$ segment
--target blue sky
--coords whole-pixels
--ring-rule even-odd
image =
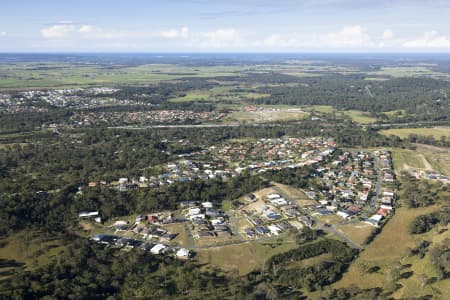
[[[52,0],[2,0],[0,4],[0,52],[442,52],[450,52],[450,0],[277,0],[166,0],[162,1],[142,0],[78,0],[74,1]]]

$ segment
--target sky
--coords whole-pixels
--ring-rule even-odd
[[[214,0],[23,0],[0,0],[0,52],[171,52],[176,53],[211,52],[279,52],[305,53],[320,52],[326,53],[411,52],[426,53],[430,52],[450,53],[450,0]]]

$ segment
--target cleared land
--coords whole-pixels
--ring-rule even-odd
[[[396,77],[406,77],[429,76],[444,76],[448,74],[436,72],[427,67],[421,66],[404,66],[400,67],[382,67],[380,71],[370,72],[367,74],[376,75]]]
[[[360,111],[354,110],[350,110],[348,111],[342,111],[343,114],[351,118],[354,122],[364,124],[369,124],[374,122],[378,120],[377,119],[373,117],[370,117],[368,113]]]
[[[393,148],[391,150],[393,154],[393,161],[396,171],[409,170],[412,168],[428,171],[433,171],[450,176],[450,149],[446,148],[427,145],[420,144],[416,144],[416,150],[412,150]]]
[[[417,209],[410,209],[402,207],[397,210],[395,215],[384,227],[381,233],[375,239],[360,255],[352,264],[341,280],[334,284],[334,288],[347,287],[353,285],[363,288],[373,288],[379,286],[383,286],[387,274],[395,264],[403,259],[408,253],[410,248],[415,247],[417,238],[409,233],[409,226],[413,219],[420,215],[430,213],[436,211],[438,207],[432,206],[427,208]],[[365,263],[371,266],[376,266],[380,267],[380,271],[372,273],[362,273],[358,267],[361,263]]]
[[[362,222],[358,222],[358,223],[349,224],[341,226],[336,230],[340,232],[341,232],[351,240],[360,245],[363,245],[366,240],[374,229],[374,227],[366,223]]]
[[[417,148],[416,151],[424,156],[434,170],[443,174],[450,176],[450,149],[448,148],[437,147],[428,145],[417,144]]]
[[[239,275],[245,275],[256,269],[261,269],[267,259],[276,254],[285,252],[296,247],[296,243],[288,237],[264,241],[266,242],[248,242],[239,244],[222,246],[205,249],[199,249],[196,256],[196,260],[203,264],[208,264],[217,267],[226,272],[238,270]]]
[[[28,269],[47,264],[51,258],[56,256],[65,249],[60,240],[53,239],[51,240],[45,239],[41,237],[35,237],[32,231],[26,232],[22,231],[8,237],[8,238],[0,240],[0,259],[14,261],[16,262],[13,264],[2,264],[0,267],[0,279],[4,278],[10,275],[10,272],[17,268],[26,268]]]
[[[393,135],[399,136],[401,139],[407,138],[412,134],[424,136],[432,136],[435,140],[440,140],[442,136],[445,136],[446,138],[450,138],[450,127],[446,126],[448,127],[443,127],[421,128],[407,128],[395,129],[381,130],[380,133],[386,135],[386,136]]]
[[[344,115],[351,118],[354,122],[362,124],[369,124],[377,121],[377,118],[372,117],[366,112],[361,111],[357,110],[351,110],[345,111],[341,110],[337,110],[331,106],[323,105],[315,105],[311,106],[304,107],[302,108],[306,111],[315,111],[321,113],[330,113],[334,111],[337,115],[338,114]]]
[[[301,120],[306,118],[310,114],[299,109],[276,109],[272,110],[268,109],[267,110],[257,111],[239,111],[233,112],[224,120],[231,122],[236,122],[243,123],[248,122],[250,123],[255,122],[260,123],[264,122],[283,121]]]
[[[404,149],[395,148],[393,149],[392,150],[393,158],[393,162],[395,170],[398,171],[404,170],[410,168],[408,167],[423,169],[425,168],[424,160],[424,156],[416,151]]]

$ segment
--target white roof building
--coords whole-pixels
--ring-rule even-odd
[[[176,253],[176,257],[181,258],[185,258],[183,259],[189,258],[190,254],[190,251],[189,250],[184,248],[180,248]]]
[[[158,244],[156,245],[150,250],[152,254],[160,254],[168,247],[163,244]]]
[[[212,208],[213,206],[214,205],[210,202],[203,202],[202,205],[204,208]]]

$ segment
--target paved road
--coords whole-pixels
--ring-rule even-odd
[[[370,205],[374,208],[376,207],[381,191],[382,177],[382,175],[380,167],[380,162],[378,158],[379,157],[375,157],[375,164],[377,180],[376,181],[375,195],[372,197]]]
[[[234,215],[233,211],[231,211],[228,213],[227,214],[229,218],[229,224],[230,230],[231,230],[233,235],[237,236],[240,241],[246,241],[242,236],[238,230],[236,224],[236,219],[234,216]]]
[[[265,237],[248,240],[238,240],[221,244],[213,244],[209,245],[197,246],[191,249],[203,249],[220,247],[232,245],[243,244],[258,242],[262,242],[272,240],[274,240],[288,236],[287,232],[284,233],[282,233],[277,236],[274,235],[270,236],[265,236]]]
[[[232,123],[226,124],[190,124],[168,125],[158,125],[136,126],[111,126],[106,128],[111,129],[118,129],[137,130],[141,130],[159,128],[209,128],[232,127],[246,126],[261,127],[277,127],[281,126],[280,124],[260,123],[250,123],[246,124]]]
[[[236,127],[241,125],[232,123],[230,124],[204,124],[188,125],[190,124],[182,125],[158,125],[138,126],[116,126],[108,127],[108,129],[127,129],[136,130],[158,128],[206,128],[227,127]]]
[[[190,223],[188,222],[184,222],[184,225],[187,236],[188,243],[187,248],[195,248],[195,240],[192,234],[192,232],[190,228]]]
[[[345,235],[335,229],[334,225],[328,226],[324,226],[324,224],[320,221],[316,220],[318,219],[314,217],[313,218],[317,225],[317,228],[329,233],[333,234],[339,238],[340,239],[349,244],[352,247],[361,250],[362,248],[359,244],[355,242],[350,239]]]
[[[419,122],[399,123],[383,123],[377,124],[378,123],[369,124],[361,124],[359,125],[365,127],[365,126],[374,128],[383,127],[389,127],[393,126],[400,127],[407,127],[413,125],[421,126],[427,124],[427,126],[433,125],[438,126],[445,126],[449,124],[449,122],[447,121],[417,121]]]

